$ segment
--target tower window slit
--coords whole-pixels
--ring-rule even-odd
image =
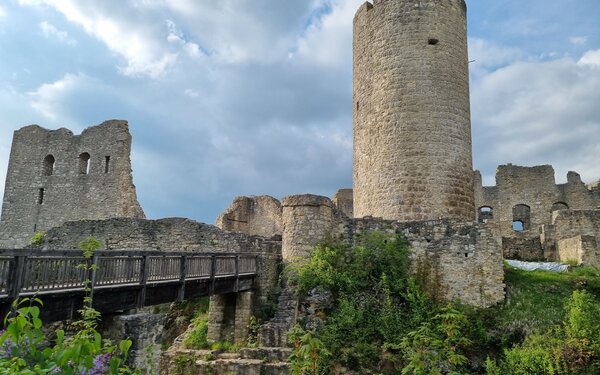
[[[104,173],[109,173],[110,169],[110,156],[105,156],[105,164]]]

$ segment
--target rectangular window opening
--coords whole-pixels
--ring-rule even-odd
[[[105,159],[105,167],[104,171],[105,173],[109,173],[110,169],[110,156],[106,156]]]

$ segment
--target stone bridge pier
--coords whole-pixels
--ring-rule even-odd
[[[210,299],[208,329],[208,342],[223,342],[225,341],[240,344],[245,341],[248,335],[248,327],[253,311],[254,291],[244,291],[246,292],[232,293],[212,296]]]

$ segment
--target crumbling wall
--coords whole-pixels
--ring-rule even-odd
[[[565,261],[574,261],[589,265],[600,266],[600,224],[600,210],[562,210],[554,212],[552,220],[552,225],[548,226],[550,236],[550,240],[556,244],[556,253],[558,260]]]
[[[334,206],[337,210],[345,215],[349,218],[354,218],[353,207],[353,189],[339,189],[335,194],[332,200]]]
[[[352,220],[349,225],[344,225],[345,235],[348,240],[356,233],[377,230],[382,230],[392,233],[401,233],[409,241],[412,251],[412,262],[413,272],[425,283],[427,291],[436,298],[448,301],[457,300],[474,306],[487,307],[504,300],[504,274],[501,250],[486,226],[458,220],[440,220],[403,223],[370,218]]]
[[[579,235],[574,237],[558,240],[557,245],[559,260],[565,262],[574,262],[579,265],[583,264],[598,267],[600,267],[600,250],[595,236],[585,236]]]
[[[413,271],[428,283],[428,290],[437,297],[446,300],[459,300],[465,303],[480,306],[490,306],[504,299],[502,251],[485,225],[455,220],[422,221],[418,222],[398,222],[369,217],[352,219],[338,213],[328,198],[311,195],[289,196],[283,200],[283,226],[282,252],[284,261],[297,261],[309,258],[311,249],[315,244],[329,236],[340,237],[351,244],[355,234],[368,231],[382,231],[392,233],[402,233],[409,242],[413,251]]]
[[[270,196],[255,196],[249,197],[244,196],[240,197],[236,197],[231,205],[223,213],[219,215],[216,221],[216,226],[227,231],[239,232],[251,235],[257,235],[265,237],[281,236],[282,232],[282,210],[281,203],[276,199]]]
[[[544,256],[548,259],[554,259],[555,247],[551,225],[553,213],[565,210],[578,210],[593,209],[600,205],[600,197],[593,186],[586,186],[576,172],[568,172],[566,184],[555,184],[554,169],[549,165],[530,167],[517,166],[509,164],[499,166],[496,173],[496,186],[484,187],[481,183],[481,174],[475,170],[475,199],[478,217],[478,221],[487,225],[499,244],[502,244],[505,253],[524,259],[530,258],[533,253],[537,252],[534,246],[537,238],[542,243]],[[523,221],[523,230],[515,230],[512,225],[516,221]],[[542,227],[546,233],[540,238]],[[531,246],[525,246],[528,241]]]
[[[334,214],[334,206],[330,198],[309,194],[303,195],[296,195],[285,197],[282,202],[283,208],[283,225],[282,248],[282,256],[284,261],[293,261],[297,259],[306,259],[310,257],[311,249],[319,242],[324,239],[326,235],[330,234],[335,225]]]
[[[131,138],[126,121],[111,120],[85,130],[79,136],[66,129],[48,130],[33,124],[18,130],[14,134],[7,175],[0,227],[0,247],[26,247],[35,231],[44,231],[68,221],[88,219],[105,219],[115,217],[144,218],[144,213],[138,202],[132,179],[130,158]]]

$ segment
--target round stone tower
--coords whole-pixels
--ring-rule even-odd
[[[354,217],[372,216],[404,221],[432,220],[442,218],[457,218],[473,220],[475,216],[473,181],[466,19],[466,6],[464,0],[375,0],[373,4],[364,3],[354,17],[353,62],[354,71],[353,86],[353,130],[354,134],[353,167]]]

